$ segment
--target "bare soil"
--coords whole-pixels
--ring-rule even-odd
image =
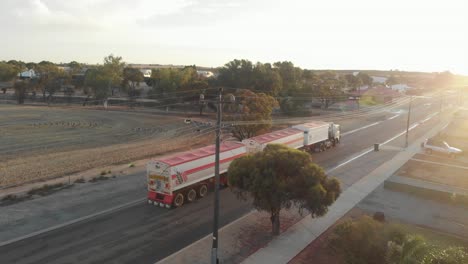
[[[79,108],[45,107],[23,106],[0,105],[0,172],[0,188],[41,180],[54,178],[90,169],[109,165],[126,163],[164,153],[182,147],[189,147],[203,141],[209,141],[211,136],[209,127],[198,127],[192,124],[184,124],[182,117],[167,116],[152,114],[83,109]]]

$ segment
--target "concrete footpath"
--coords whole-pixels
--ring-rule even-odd
[[[416,153],[420,151],[420,140],[416,140],[407,149],[397,154],[394,158],[383,164],[366,176],[362,178],[344,191],[336,202],[329,208],[329,212],[323,217],[315,219],[306,217],[283,233],[264,248],[260,249],[242,262],[246,264],[255,263],[287,263],[303,250],[303,249],[335,223],[339,219],[342,217],[394,173],[402,166]],[[428,138],[434,136],[448,123],[444,122],[436,126],[421,138]]]
[[[410,147],[398,153],[386,163],[376,162],[386,155],[391,154],[387,152],[396,150],[387,150],[367,155],[367,162],[353,162],[340,168],[347,172],[344,178],[340,177],[341,172],[335,172],[334,175],[346,182],[349,173],[353,174],[354,180],[359,176],[359,180],[349,186],[335,203],[329,208],[329,212],[323,218],[313,219],[308,216],[299,216],[294,210],[281,212],[282,234],[275,239],[270,236],[271,225],[268,214],[254,211],[220,229],[219,234],[219,253],[220,263],[287,263],[318,236],[332,225],[397,170],[416,153],[421,149],[419,143],[422,139],[417,139]],[[209,235],[186,247],[156,263],[210,263],[210,253],[212,237]],[[445,122],[435,127],[422,137],[426,138],[436,134],[447,123]],[[362,157],[360,161],[366,159]],[[365,175],[361,179],[360,175]]]

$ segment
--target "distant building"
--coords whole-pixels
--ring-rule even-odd
[[[62,71],[69,73],[71,70],[72,69],[68,66],[58,66],[57,68]]]
[[[213,72],[209,71],[205,71],[197,70],[197,74],[202,77],[209,78],[214,77],[214,76]]]
[[[152,70],[150,69],[139,69],[143,74],[144,78],[150,78],[152,74]]]
[[[393,90],[397,91],[401,93],[405,93],[408,90],[412,88],[406,84],[394,84],[396,85],[392,85],[389,87]]]
[[[386,83],[387,79],[388,79],[387,77],[375,76],[371,76],[372,80],[373,78],[373,83],[383,84]]]
[[[374,87],[369,89],[358,91],[356,91],[348,93],[350,100],[354,100],[352,98],[360,97],[362,101],[365,97],[370,98],[374,101],[378,103],[385,103],[390,102],[395,98],[396,98],[402,95],[396,90],[393,90],[383,85],[378,85]]]
[[[20,73],[18,73],[18,77],[21,79],[31,79],[36,77],[37,75],[33,69],[29,69],[31,70],[24,71]]]

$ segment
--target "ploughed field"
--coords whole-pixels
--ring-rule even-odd
[[[32,181],[63,176],[68,174],[106,165],[129,162],[165,152],[187,144],[194,144],[205,135],[210,128],[184,124],[183,118],[133,112],[96,110],[79,108],[45,107],[0,105],[0,188]]]

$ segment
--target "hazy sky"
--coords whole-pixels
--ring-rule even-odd
[[[101,62],[103,57],[111,53],[122,56],[127,63],[192,64],[207,66],[219,66],[235,58],[244,58],[253,61],[269,62],[288,60],[301,67],[313,69],[390,69],[432,71],[449,70],[456,73],[468,74],[468,2],[464,0],[445,0],[441,1],[425,0],[289,0],[285,1],[247,0],[223,1],[219,0],[0,0],[0,60],[19,59],[26,61],[50,60],[56,62],[68,62],[74,60],[90,63]]]

